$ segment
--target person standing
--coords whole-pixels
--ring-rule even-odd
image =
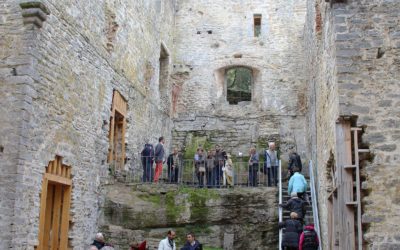
[[[141,157],[143,169],[143,182],[151,182],[153,178],[153,171],[154,153],[154,149],[152,144],[146,143],[142,151],[141,152]]]
[[[276,187],[278,183],[278,171],[279,161],[278,157],[277,152],[275,149],[275,143],[270,141],[269,145],[269,149],[265,151],[264,160],[265,158],[264,174],[266,173],[268,176],[268,186],[271,186],[272,182],[273,182]]]
[[[170,154],[167,160],[168,172],[168,181],[172,183],[176,183],[178,182],[179,168],[181,160],[180,157],[179,152],[177,148],[174,148],[174,150],[172,154]]]
[[[155,150],[155,158],[156,166],[154,178],[154,182],[156,182],[157,183],[162,172],[163,165],[165,154],[164,146],[165,141],[164,137],[160,137],[159,139],[159,143],[156,145]]]
[[[219,145],[216,145],[215,149],[214,166],[214,172],[215,182],[215,186],[219,187],[220,185],[222,174],[222,168],[224,165],[225,158],[224,157],[224,152],[221,150]]]
[[[258,178],[257,173],[258,175],[259,161],[259,155],[254,147],[250,149],[249,164],[249,185],[252,186],[257,186],[258,184]]]
[[[158,250],[176,250],[176,246],[174,240],[176,236],[176,232],[172,230],[169,230],[167,233],[167,237],[159,242]]]
[[[202,246],[196,239],[195,241],[195,237],[194,233],[188,233],[186,237],[187,239],[187,240],[185,244],[181,250],[202,250]]]
[[[195,172],[198,179],[199,187],[203,187],[204,185],[204,178],[206,170],[205,166],[206,162],[206,159],[204,155],[204,151],[202,148],[198,148],[195,157]]]
[[[212,187],[215,183],[213,170],[214,168],[214,151],[209,150],[207,155],[206,162],[206,173],[207,187]]]
[[[227,156],[227,160],[226,160],[223,172],[224,174],[224,185],[234,186],[233,173],[233,163],[231,157],[231,156],[228,152]]]

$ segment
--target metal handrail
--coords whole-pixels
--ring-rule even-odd
[[[278,171],[279,183],[279,204],[282,204],[282,177],[281,164],[281,160],[279,160],[279,167]],[[279,222],[282,222],[283,216],[283,208],[279,206],[278,205]],[[279,229],[279,242],[278,249],[281,249],[282,243],[282,233],[283,235],[282,229]]]
[[[311,196],[312,206],[313,216],[315,232],[316,232],[319,238],[321,240],[320,233],[319,219],[318,212],[317,199],[315,187],[314,172],[312,162],[312,160],[310,160],[309,165],[310,185]],[[322,247],[320,243],[319,245],[319,249],[322,250]]]

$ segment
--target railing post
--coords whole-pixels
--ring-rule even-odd
[[[312,205],[313,217],[315,229],[315,231],[317,234],[320,240],[320,242],[319,249],[322,250],[320,234],[319,219],[318,210],[316,193],[315,188],[314,173],[313,169],[312,160],[310,160],[309,162],[309,166],[310,184],[311,197]]]
[[[278,179],[279,177],[279,204],[282,204],[282,179],[281,164],[281,160],[279,160]],[[282,243],[282,229],[279,229],[279,242],[278,249],[281,249]],[[282,209],[279,205],[278,207],[279,218],[279,222],[282,222]]]

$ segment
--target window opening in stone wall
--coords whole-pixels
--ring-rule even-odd
[[[42,186],[39,221],[39,244],[35,249],[56,249],[65,250],[69,248],[68,243],[68,233],[70,225],[69,212],[70,214],[71,192],[72,185],[71,174],[71,167],[62,163],[62,157],[56,156],[55,160],[49,162],[49,163],[43,178]]]
[[[254,35],[255,37],[259,37],[261,34],[261,23],[262,15],[260,14],[254,14],[253,18],[254,22]]]
[[[234,67],[226,70],[226,75],[227,97],[227,101],[231,104],[237,104],[244,101],[251,101],[252,89],[253,74],[251,69],[244,67]]]
[[[113,170],[122,170],[124,166],[125,162],[125,138],[126,124],[127,106],[127,102],[118,91],[114,90],[113,97],[112,107],[112,111],[110,119],[109,142],[108,162],[111,166]]]
[[[169,103],[168,101],[170,96],[168,92],[168,80],[169,70],[168,72],[169,66],[169,55],[167,51],[167,50],[163,44],[161,44],[160,54],[159,63],[159,88],[161,103],[162,108],[163,108],[167,107]]]

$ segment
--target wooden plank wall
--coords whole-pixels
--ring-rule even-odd
[[[337,198],[339,214],[337,219],[339,231],[339,249],[344,250],[351,250],[355,249],[355,239],[354,206],[348,204],[349,202],[354,200],[353,193],[353,177],[352,170],[344,167],[352,164],[351,135],[351,126],[350,121],[342,120],[336,124],[336,158],[337,180]]]
[[[109,140],[109,150],[107,159],[108,163],[114,163],[117,170],[118,169],[122,169],[124,165],[125,159],[125,138],[126,128],[127,106],[127,101],[123,97],[118,91],[114,90],[113,95],[113,99],[112,103],[110,123]],[[122,118],[120,121],[118,120],[121,116]],[[118,145],[121,145],[119,149]]]
[[[62,157],[56,156],[55,160],[50,162],[43,177],[40,208],[39,223],[39,244],[36,249],[42,250],[47,249],[53,249],[66,250],[68,246],[69,213],[70,207],[72,181],[71,178],[71,167],[66,165],[62,164]]]

